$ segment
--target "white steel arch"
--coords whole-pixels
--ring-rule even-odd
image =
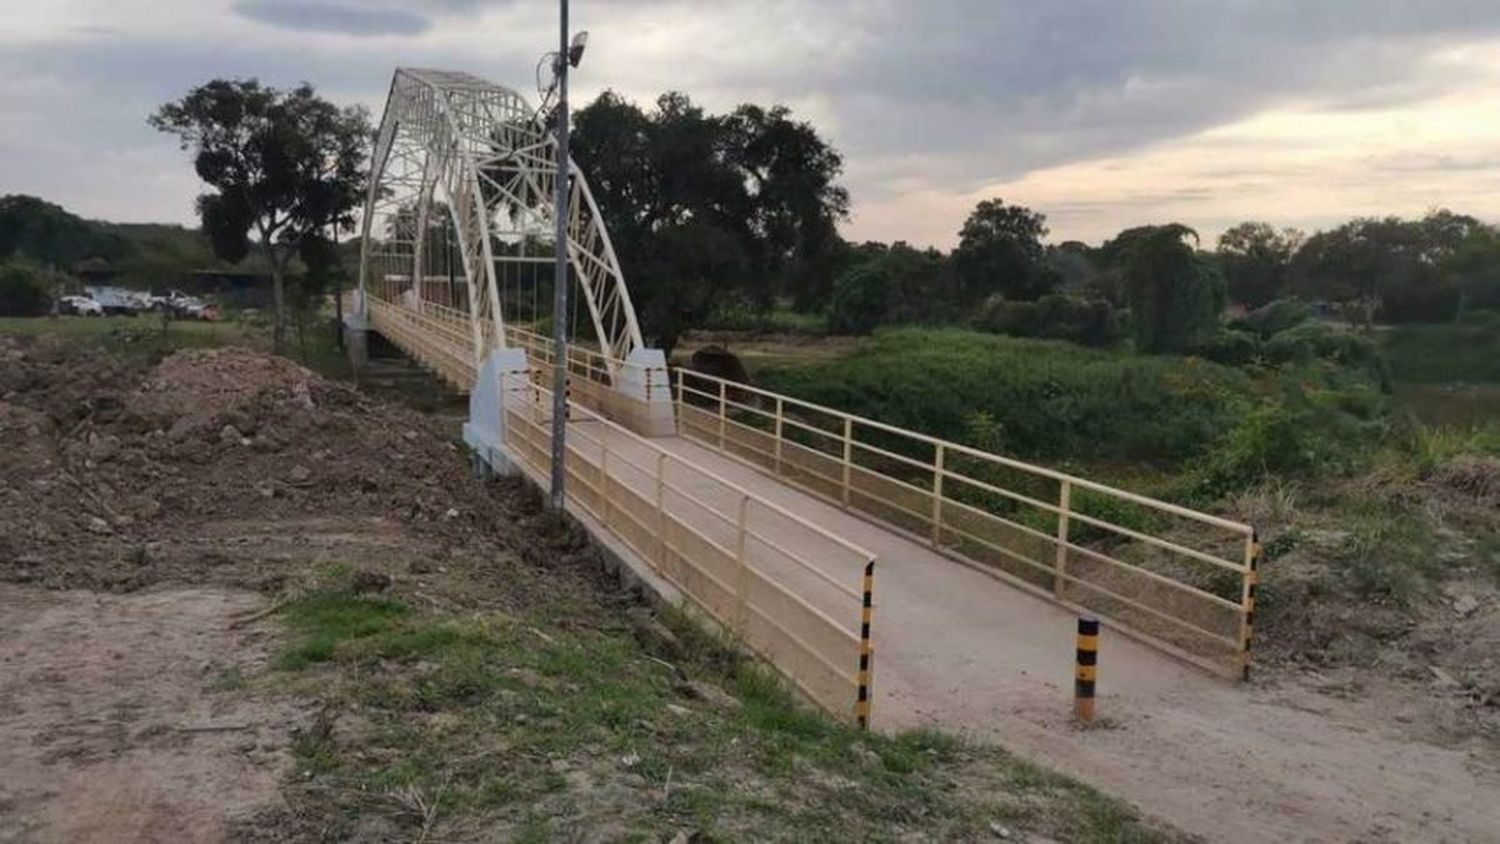
[[[552,282],[556,137],[522,96],[510,89],[462,72],[397,68],[376,141],[362,227],[360,294],[418,311],[450,309],[467,313],[476,367],[491,348],[522,345],[512,333],[547,329],[538,291]],[[644,343],[620,266],[583,172],[570,161],[569,262],[596,339],[614,377],[620,363]]]

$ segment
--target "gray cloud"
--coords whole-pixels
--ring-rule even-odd
[[[662,90],[682,89],[716,110],[747,100],[791,102],[802,116],[813,116],[844,153],[856,207],[922,189],[959,194],[1046,167],[1125,153],[1289,103],[1356,110],[1425,100],[1469,81],[1483,69],[1432,60],[1443,47],[1500,37],[1500,4],[1489,0],[1320,0],[1222,0],[1072,0],[1063,4],[1012,0],[665,0],[574,0],[574,22],[593,31],[589,58],[575,83],[581,95],[610,86],[646,103]],[[171,147],[143,126],[144,115],[162,101],[214,76],[257,76],[279,86],[307,79],[333,97],[379,108],[394,65],[409,64],[471,70],[529,92],[535,58],[554,38],[553,4],[502,0],[221,0],[239,16],[217,16],[214,30],[129,34],[128,20],[73,20],[75,36],[8,42],[0,55],[0,103],[16,121],[100,161],[122,153]],[[0,189],[24,182],[43,192],[49,178],[24,156],[46,151],[0,126]],[[151,198],[142,173],[134,173],[144,218],[186,206],[188,197]],[[1436,149],[1432,159],[1407,163],[1414,170],[1465,167]],[[69,180],[63,200],[89,202],[94,194]],[[200,19],[216,14],[183,0],[178,1]],[[277,29],[243,25],[245,18]]]
[[[415,35],[426,31],[432,23],[427,17],[402,8],[334,0],[238,0],[233,7],[238,14],[256,21],[288,29],[339,33],[362,36],[379,35]]]

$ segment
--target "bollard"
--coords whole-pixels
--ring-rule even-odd
[[[1242,669],[1242,681],[1249,681],[1251,673],[1252,648],[1254,620],[1257,598],[1260,561],[1264,551],[1258,539],[1258,534],[1252,533],[1248,569],[1245,580],[1243,602]]]
[[[1077,624],[1077,638],[1075,683],[1074,717],[1080,722],[1086,724],[1092,722],[1095,712],[1095,687],[1097,675],[1098,642],[1100,625],[1096,618],[1080,617]]]
[[[873,590],[874,560],[870,560],[864,569],[862,604],[857,698],[855,711],[858,727],[862,730],[869,729],[870,703],[871,661],[872,652],[871,627],[873,604]]]

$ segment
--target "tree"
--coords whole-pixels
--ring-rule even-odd
[[[810,308],[825,301],[839,251],[838,222],[848,216],[849,193],[834,183],[842,169],[842,157],[822,140],[810,124],[793,120],[789,109],[779,105],[768,110],[754,104],[741,105],[727,118],[726,129],[732,141],[729,148],[735,165],[750,179],[748,200],[756,271],[778,281],[781,291],[790,294],[798,308]]]
[[[1048,233],[1044,215],[1019,205],[1009,205],[997,198],[980,202],[967,219],[960,232],[960,242],[953,254],[960,304],[973,304],[996,292],[1015,300],[1034,300],[1057,286],[1059,278],[1047,264],[1041,240]]]
[[[1216,330],[1224,304],[1224,282],[1218,271],[1197,255],[1187,241],[1198,242],[1197,232],[1187,226],[1174,223],[1126,230],[1103,248],[1124,264],[1123,276],[1130,305],[1137,351],[1151,353],[1175,353],[1189,350]]]
[[[1457,291],[1457,301],[1454,316],[1455,321],[1460,321],[1471,308],[1500,308],[1500,233],[1487,227],[1468,234],[1441,263],[1440,270],[1448,285]]]
[[[1291,228],[1277,230],[1267,222],[1246,221],[1226,230],[1218,240],[1218,252],[1230,299],[1252,309],[1260,307],[1283,295],[1289,286],[1291,261],[1306,236],[1301,231]]]
[[[51,286],[44,271],[32,265],[17,261],[0,263],[0,316],[36,316],[46,313],[50,308],[52,299]]]
[[[833,287],[829,305],[829,326],[838,333],[865,334],[882,324],[941,321],[955,318],[952,274],[948,261],[935,249],[917,250],[902,241],[887,247],[880,244],[866,244],[859,248],[863,257],[838,276]]]
[[[577,112],[571,151],[588,178],[629,283],[632,297],[648,338],[669,353],[679,335],[732,296],[768,309],[778,294],[789,293],[803,303],[827,296],[819,280],[831,276],[844,251],[836,233],[836,222],[847,214],[847,195],[834,183],[842,162],[808,124],[795,121],[786,108],[744,105],[725,117],[708,114],[680,92],[663,94],[649,113],[610,91]],[[689,235],[703,239],[693,246],[685,241]]]
[[[104,231],[101,225],[84,220],[59,206],[36,197],[16,194],[0,197],[0,260],[16,256],[54,270],[69,270],[86,258],[114,259],[125,253],[126,245],[123,240]]]
[[[234,263],[248,255],[252,231],[270,267],[275,305],[275,350],[280,354],[284,348],[287,303],[285,285],[287,265],[305,240],[330,227],[353,228],[353,209],[361,203],[366,152],[371,132],[367,111],[361,107],[340,108],[318,96],[311,85],[305,84],[284,92],[250,80],[214,80],[192,90],[180,100],[164,104],[148,119],[151,126],[178,137],[182,148],[193,150],[196,173],[212,190],[197,197],[196,209],[217,256]]]

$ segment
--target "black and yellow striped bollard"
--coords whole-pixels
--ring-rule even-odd
[[[862,730],[869,729],[870,711],[871,661],[872,655],[871,626],[873,607],[873,579],[875,562],[871,560],[866,565],[863,578],[860,641],[857,682],[858,686],[855,712],[858,727]]]
[[[1100,624],[1096,618],[1079,617],[1077,625],[1077,636],[1075,680],[1074,718],[1084,724],[1092,723],[1095,713],[1095,703],[1099,634]]]
[[[1258,596],[1259,572],[1261,561],[1264,551],[1258,537],[1258,533],[1252,533],[1248,568],[1244,585],[1243,608],[1244,613],[1242,643],[1242,680],[1246,682],[1250,680],[1251,670],[1253,634]]]

